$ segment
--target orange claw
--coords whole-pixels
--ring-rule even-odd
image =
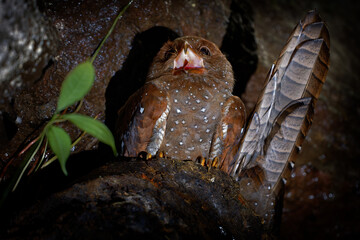
[[[211,167],[213,167],[217,168],[218,166],[219,158],[217,157],[215,157],[212,162],[211,165]]]
[[[153,156],[149,153],[147,153],[146,158],[146,160],[150,160],[152,157]]]
[[[201,157],[200,162],[200,163],[202,166],[206,166],[206,161],[204,157]]]

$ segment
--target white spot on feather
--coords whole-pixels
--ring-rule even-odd
[[[286,184],[287,182],[288,181],[284,178],[282,178],[283,183]]]
[[[295,163],[292,161],[290,161],[290,164],[291,168],[294,168]]]

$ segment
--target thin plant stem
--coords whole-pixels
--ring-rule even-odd
[[[16,157],[20,157],[23,153],[27,151],[35,142],[39,140],[40,136],[38,136],[29,143],[26,145],[27,146],[18,153]],[[4,168],[0,176],[0,178],[3,178],[7,170],[7,169],[11,164],[15,158],[15,157],[12,157],[8,162]]]
[[[44,136],[44,135],[43,133],[38,141],[39,141],[39,142],[33,153],[31,155],[26,164],[22,170],[13,188],[12,189],[13,192],[17,187],[25,171],[29,165],[31,161],[32,160],[39,149],[42,143]]]
[[[40,136],[37,137],[33,140],[19,153],[17,157],[19,157],[25,152],[38,140],[39,140]]]
[[[81,108],[84,101],[84,99],[81,99],[81,100],[76,108],[74,112],[76,113],[79,112],[79,111]]]
[[[93,65],[93,63],[97,55],[101,49],[108,37],[110,36],[114,29],[118,21],[122,16],[129,6],[132,4],[133,0],[131,0],[122,10],[116,18],[113,23],[110,29],[107,34],[101,42],[99,46],[96,50],[90,61]]]
[[[56,155],[54,156],[43,164],[40,168],[42,169],[46,167],[56,160],[57,160],[57,156]]]
[[[45,141],[45,146],[44,151],[42,155],[41,159],[35,170],[35,172],[39,169],[43,162],[45,158],[46,153],[48,144],[48,142],[47,137]]]
[[[57,156],[56,155],[54,156],[43,164],[41,167],[41,169],[45,168],[46,167],[56,160],[57,160]],[[81,139],[86,133],[85,131],[72,143],[71,147],[73,148]]]

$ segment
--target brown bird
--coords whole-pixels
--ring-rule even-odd
[[[245,120],[245,107],[239,97],[232,95],[234,79],[231,65],[215,44],[199,37],[187,36],[170,41],[165,44],[154,59],[149,71],[145,85],[130,97],[126,103],[119,111],[116,129],[117,143],[120,153],[126,156],[137,156],[140,152],[144,151],[152,155],[163,153],[168,157],[193,160],[198,159],[207,159],[209,163],[226,171],[236,152],[238,150]]]

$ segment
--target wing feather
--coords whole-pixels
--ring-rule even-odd
[[[146,84],[130,97],[123,107],[119,110],[116,131],[117,146],[121,155],[135,157],[141,152],[144,151],[155,154],[160,146],[162,141],[166,125],[166,121],[170,110],[170,106],[168,93],[157,88],[154,84],[150,83]]]

